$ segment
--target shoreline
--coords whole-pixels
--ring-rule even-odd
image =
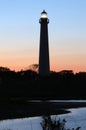
[[[47,115],[57,115],[70,113],[72,111],[69,111],[69,109],[76,108],[86,107],[86,102],[57,102],[59,103],[55,102],[57,103],[53,102],[23,102],[17,101],[19,102],[4,103],[1,107],[1,103],[0,106],[0,121],[8,119],[14,119],[18,118],[16,119],[24,118],[33,117]]]

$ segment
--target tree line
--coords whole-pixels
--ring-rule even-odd
[[[59,72],[55,72],[51,71],[49,76],[47,77],[40,77],[37,72],[31,69],[23,70],[17,72],[13,71],[6,67],[0,67],[0,96],[1,98],[6,97],[11,98],[15,98],[19,97],[20,98],[37,99],[73,99],[86,99],[86,72],[82,72],[76,73],[74,74],[72,70],[63,70]]]

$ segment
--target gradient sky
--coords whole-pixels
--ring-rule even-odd
[[[73,72],[86,71],[86,0],[0,0],[0,66],[8,67],[13,70],[20,70],[28,67],[29,65],[37,63],[38,65],[39,51],[39,44],[40,30],[40,26],[39,22],[40,14],[44,9],[46,10],[48,14],[48,18],[50,19],[49,28],[49,42],[50,60],[50,64],[51,70],[59,71],[62,70],[67,69],[75,71]]]

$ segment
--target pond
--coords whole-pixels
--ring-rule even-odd
[[[42,128],[40,124],[42,120],[42,117],[33,117],[31,118],[32,117],[28,118],[16,119],[6,120],[0,121],[0,130],[42,130]],[[66,125],[67,128],[74,128],[72,127],[76,128],[77,126],[81,126],[81,130],[86,130],[86,108],[78,108],[74,109],[68,109],[72,112],[71,113],[59,115],[53,115],[50,117],[55,118],[58,120],[60,117],[61,121],[64,117],[65,118],[67,122]]]

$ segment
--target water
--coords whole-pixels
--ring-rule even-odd
[[[31,118],[26,118],[20,119],[8,120],[0,121],[0,130],[9,130],[7,129],[14,130],[42,130],[40,123],[42,120],[42,118],[40,117],[35,117]],[[74,128],[72,127],[76,128],[77,126],[81,126],[81,130],[86,130],[86,108],[78,108],[74,109],[68,109],[72,112],[70,113],[56,116],[52,116],[52,118],[55,118],[59,119],[59,118],[61,119],[65,118],[67,122],[66,125],[67,128]]]
[[[61,102],[86,102],[86,100],[46,100],[46,102],[50,102],[54,103]],[[27,102],[43,102],[40,100],[30,100]]]
[[[81,130],[86,130],[86,108],[79,108],[75,109],[71,109],[69,110],[73,113],[70,113],[58,116],[61,118],[65,118],[67,122],[66,124],[67,128],[76,128],[77,126],[81,126]]]
[[[17,119],[8,120],[0,121],[0,130],[10,130],[8,129],[13,130],[42,130],[40,123],[42,119],[40,118],[42,117],[37,117],[33,118],[29,118]]]
[[[48,102],[56,103],[59,102],[86,102],[86,100],[49,100]]]

